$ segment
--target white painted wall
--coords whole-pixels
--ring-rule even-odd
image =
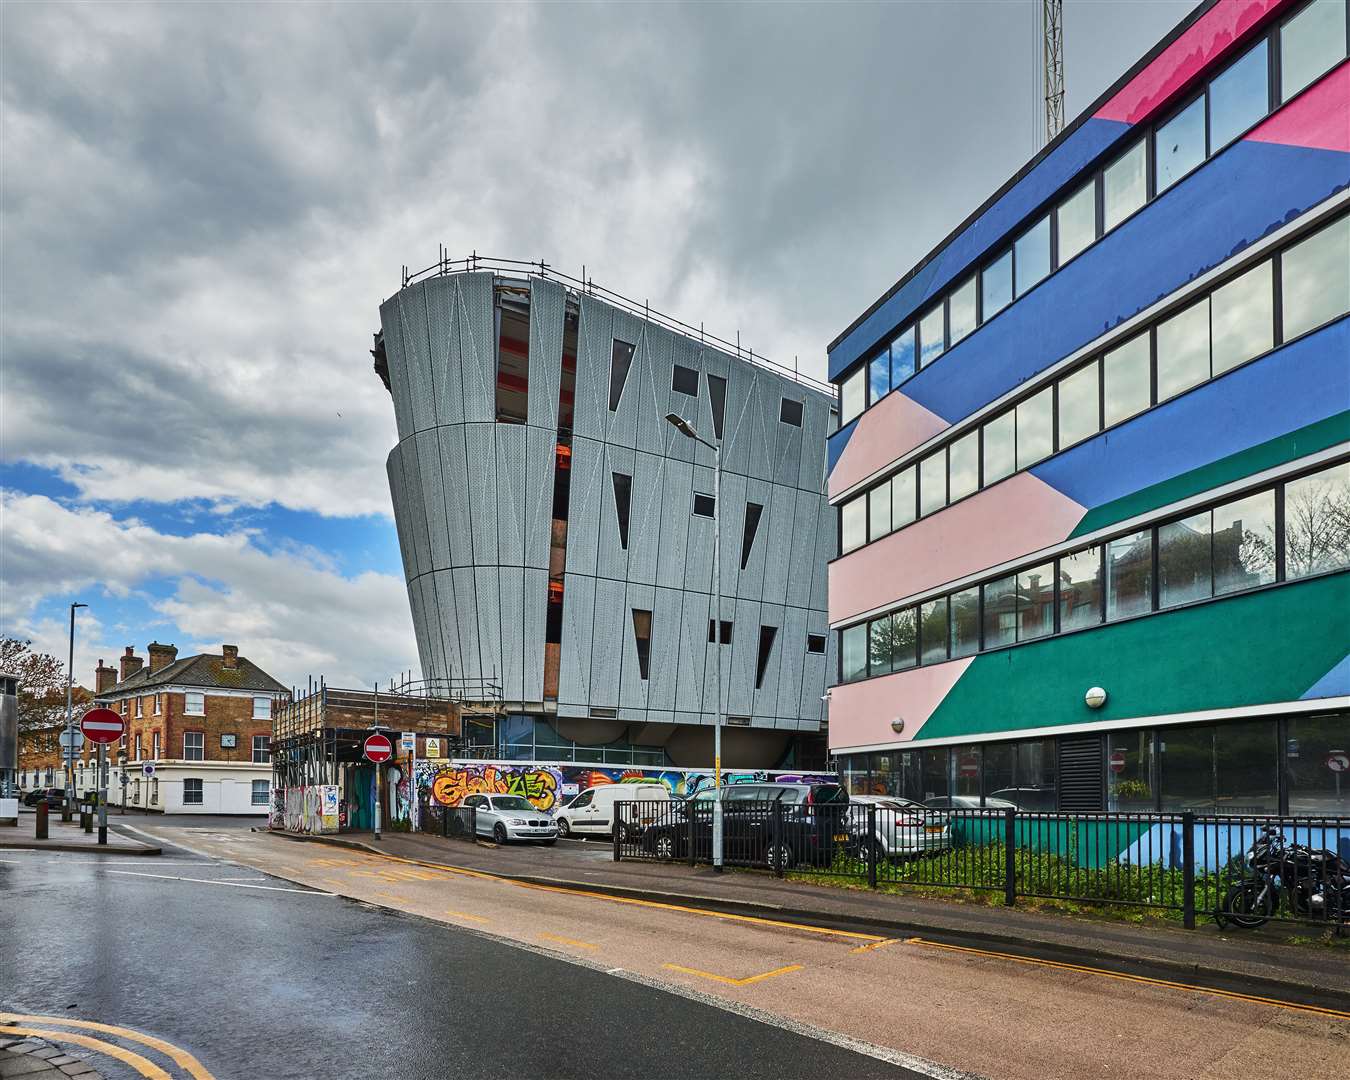
[[[125,788],[127,806],[175,814],[193,813],[214,814],[266,815],[269,810],[272,769],[270,764],[207,762],[160,761],[155,763],[154,778],[143,777],[140,763],[128,763],[126,769],[129,782]],[[119,770],[114,766],[110,777],[109,800],[111,805],[121,806],[123,793]],[[202,803],[184,803],[185,780],[201,780]],[[268,797],[255,805],[252,800],[253,781],[265,781],[268,786]]]

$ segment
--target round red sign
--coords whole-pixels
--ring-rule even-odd
[[[1116,750],[1112,752],[1109,761],[1109,767],[1113,773],[1119,773],[1123,772],[1126,766],[1126,758],[1124,750]]]
[[[124,722],[119,714],[107,708],[95,708],[85,713],[80,722],[80,728],[86,738],[94,743],[110,743],[119,739],[124,731]]]
[[[974,777],[979,775],[979,759],[974,755],[963,755],[959,760],[959,774],[963,777]]]
[[[369,736],[364,743],[363,752],[366,759],[374,763],[381,763],[387,760],[392,756],[393,748],[391,741],[384,735],[376,733]]]

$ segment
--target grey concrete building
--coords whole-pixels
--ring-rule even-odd
[[[549,272],[510,272],[475,261],[442,264],[383,303],[374,364],[393,400],[399,441],[388,457],[388,475],[424,678],[496,686],[507,714],[493,737],[500,756],[653,765],[708,765],[716,701],[716,654],[723,666],[727,766],[748,768],[823,765],[824,691],[835,661],[826,619],[826,564],[835,552],[835,527],[824,495],[825,437],[834,428],[835,401],[827,388],[748,356],[618,296]],[[714,456],[664,420],[675,412],[722,449],[722,645],[715,644],[712,601]]]

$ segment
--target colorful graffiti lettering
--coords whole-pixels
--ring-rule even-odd
[[[437,770],[431,783],[432,798],[443,806],[458,806],[467,795],[481,793],[523,796],[540,810],[551,810],[556,802],[560,779],[555,771],[547,769],[467,765],[451,765]]]

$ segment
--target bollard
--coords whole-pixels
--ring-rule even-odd
[[[44,797],[36,805],[36,825],[35,840],[47,840],[49,836],[48,806]]]
[[[92,833],[93,829],[93,816],[91,807],[86,803],[80,804],[80,826],[85,833]]]

